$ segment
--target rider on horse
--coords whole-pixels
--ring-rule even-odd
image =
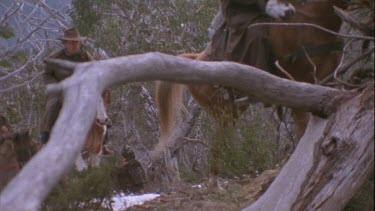
[[[233,61],[253,66],[263,70],[270,71],[273,63],[270,44],[267,38],[268,36],[268,28],[265,26],[248,29],[251,24],[258,23],[265,23],[270,22],[272,18],[280,19],[291,13],[294,13],[294,7],[290,4],[286,2],[282,4],[280,2],[285,0],[221,0],[220,5],[224,19],[223,23],[213,36],[211,44],[211,50],[208,55],[211,61]]]
[[[90,54],[82,49],[81,48],[81,42],[87,38],[85,37],[81,37],[78,31],[74,28],[69,28],[64,31],[64,36],[60,38],[64,46],[64,48],[52,54],[49,58],[57,59],[61,59],[76,62],[85,62],[94,60]],[[50,132],[57,118],[62,105],[62,101],[61,96],[54,95],[52,96],[47,96],[47,102],[45,111],[41,121],[40,130],[40,135],[41,141],[44,145],[48,141]],[[44,78],[46,84],[57,83],[67,78],[73,74],[73,70],[68,70],[54,69],[48,66],[47,66],[43,74]]]
[[[211,45],[207,52],[208,61],[232,61],[256,67],[265,71],[272,73],[274,72],[274,61],[272,53],[272,48],[269,39],[269,30],[268,26],[261,26],[249,28],[250,25],[258,23],[267,23],[272,21],[272,19],[281,19],[295,12],[294,8],[291,4],[284,0],[221,0],[220,5],[223,17],[223,23],[216,31],[212,38]],[[226,87],[220,87],[220,93],[222,93],[224,99],[232,101],[233,105],[233,117],[237,118],[241,112],[247,108],[249,102],[253,100],[245,93],[239,92],[238,90]],[[243,98],[245,103],[239,103]]]

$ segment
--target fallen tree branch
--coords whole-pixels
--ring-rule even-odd
[[[276,77],[265,72],[249,66],[231,62],[204,62],[158,53],[148,53],[140,55],[134,55],[92,62],[80,63],[74,63],[62,60],[46,60],[48,64],[55,68],[70,69],[75,69],[73,76],[55,85],[48,86],[46,91],[50,94],[61,92],[64,97],[63,107],[53,129],[48,143],[24,168],[9,184],[0,195],[2,210],[37,210],[45,198],[62,176],[72,167],[73,163],[84,143],[84,140],[94,118],[95,108],[90,105],[95,105],[104,89],[113,85],[135,81],[158,80],[173,81],[181,83],[194,83],[217,84],[236,88],[249,93],[261,102],[280,105],[306,111],[310,111],[325,116],[332,114],[335,110],[337,105],[345,99],[351,98],[355,92],[343,91],[327,87],[292,81]]]
[[[235,88],[248,93],[257,98],[261,102],[293,108],[303,111],[308,111],[325,115],[329,115],[331,107],[322,108],[323,98],[330,97],[336,98],[350,95],[349,92],[341,91],[336,89],[282,79],[253,67],[232,62],[205,62],[186,59],[159,53],[146,53],[146,54],[121,57],[96,62],[81,64],[76,64],[72,62],[55,60],[48,60],[48,62],[58,68],[74,69],[78,69],[78,74],[87,77],[86,80],[93,78],[100,79],[107,87],[115,84],[126,83],[136,81],[161,80],[182,83],[191,83],[218,84]],[[49,87],[47,92],[58,92],[62,90],[66,87],[75,86],[81,80],[66,80],[58,85]],[[85,69],[90,69],[90,74],[85,73]]]

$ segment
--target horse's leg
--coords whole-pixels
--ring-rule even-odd
[[[88,168],[89,165],[95,167],[99,165],[100,161],[100,156],[102,151],[102,147],[104,140],[105,135],[107,128],[106,124],[108,120],[108,117],[106,111],[106,104],[107,98],[103,99],[103,96],[99,101],[96,108],[96,118],[91,127],[86,138],[85,143],[83,147],[83,150],[78,156],[75,163],[77,171],[81,171]],[[87,158],[87,161],[83,159],[83,157]],[[109,92],[104,92],[107,93]]]
[[[90,156],[90,166],[93,167],[98,167],[100,163],[100,159],[101,161],[100,157],[102,153],[102,151],[101,149],[99,153],[91,153]]]
[[[218,90],[219,89],[209,85],[190,85],[189,90],[192,95],[199,105],[206,109],[214,120],[214,122],[218,123],[215,130],[215,138],[211,141],[210,148],[211,159],[210,160],[210,168],[208,186],[208,190],[211,192],[220,192],[224,190],[219,186],[218,178],[218,164],[220,153],[220,142],[223,135],[223,128],[233,125],[234,121],[234,113],[235,115],[233,104],[230,99],[225,99]]]
[[[293,110],[292,109],[292,114],[295,124],[295,131],[294,133],[297,141],[299,141],[299,140],[303,135],[307,126],[307,124],[310,118],[310,115],[307,113],[299,111]]]
[[[229,117],[225,118],[224,116],[226,115],[223,115],[221,119],[216,118],[217,122],[219,122],[215,129],[215,134],[211,142],[210,155],[211,153],[210,160],[210,170],[209,175],[208,190],[211,192],[221,192],[225,191],[220,185],[218,176],[219,170],[221,151],[226,149],[222,147],[224,142],[225,144],[226,138],[227,136],[228,138],[228,133],[233,133],[233,123],[229,124],[228,122],[229,120],[233,121],[232,117],[227,116]]]
[[[95,124],[93,127],[92,135],[91,140],[90,152],[89,157],[89,165],[92,167],[98,167],[100,163],[101,157],[103,150],[103,146],[107,127],[108,126]]]
[[[212,141],[212,143],[210,149],[211,153],[210,168],[208,184],[208,190],[211,192],[222,192],[224,189],[219,185],[218,176],[218,170],[219,166],[218,165],[220,145],[218,144],[219,140],[220,139],[214,138]]]
[[[78,171],[82,171],[88,168],[88,166],[86,162],[82,157],[82,155],[80,152],[77,158],[75,164],[77,172]]]

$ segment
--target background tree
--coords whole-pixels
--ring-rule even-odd
[[[46,4],[45,1],[4,0],[0,2],[0,96],[1,102],[0,109],[0,113],[4,114],[15,128],[24,127],[35,129],[38,125],[44,100],[43,93],[44,86],[39,82],[43,67],[41,63],[43,58],[59,47],[59,43],[56,39],[60,34],[61,29],[70,25],[71,20],[68,13],[72,8],[68,1],[62,1]]]

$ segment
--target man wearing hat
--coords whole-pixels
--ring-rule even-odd
[[[49,58],[66,60],[74,62],[82,62],[93,61],[92,56],[87,52],[81,49],[81,42],[87,38],[85,37],[81,37],[79,33],[76,28],[69,28],[64,31],[64,35],[58,40],[61,40],[64,48],[52,54]],[[61,96],[55,95],[47,95],[47,102],[45,112],[42,118],[40,129],[40,135],[41,141],[44,145],[48,141],[50,132],[57,118],[62,105]],[[57,83],[65,79],[73,74],[73,70],[69,70],[55,69],[47,66],[43,74],[44,78],[46,84]]]

